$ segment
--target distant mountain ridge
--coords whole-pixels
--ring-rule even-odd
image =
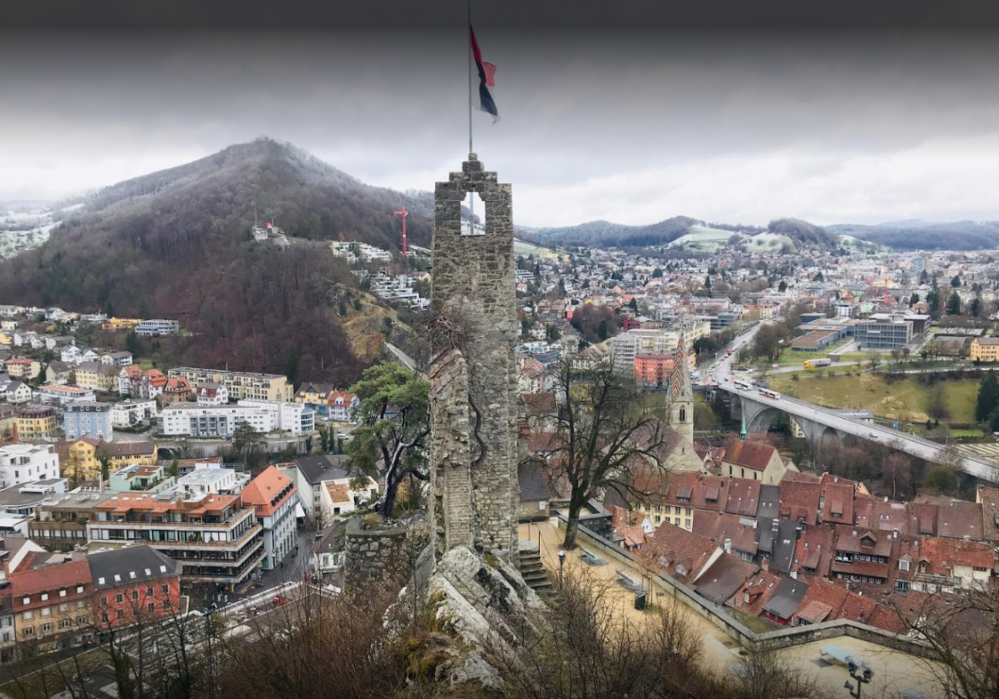
[[[751,236],[764,231],[789,238],[798,249],[813,248],[828,250],[856,247],[858,241],[900,250],[935,249],[972,250],[999,248],[999,221],[985,222],[962,221],[941,223],[911,219],[887,222],[875,225],[843,224],[820,226],[799,219],[783,218],[771,221],[766,228],[715,223],[708,224],[707,228],[741,232]],[[571,226],[522,228],[526,238],[543,245],[557,244],[589,247],[616,247],[668,245],[686,236],[703,224],[698,220],[683,215],[645,226],[631,226],[600,220]]]

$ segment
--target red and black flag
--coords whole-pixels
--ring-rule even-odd
[[[479,77],[478,104],[479,109],[492,115],[494,124],[500,118],[491,87],[495,87],[494,76],[497,67],[489,62],[484,62],[471,25],[469,25],[471,46]]]

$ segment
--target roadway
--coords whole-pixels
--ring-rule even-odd
[[[731,394],[763,404],[792,416],[831,428],[840,434],[847,434],[894,448],[926,461],[938,463],[945,461],[946,446],[928,440],[883,426],[840,415],[832,410],[782,395],[776,399],[762,396],[757,387],[746,389],[739,388],[731,381],[719,383],[718,388]],[[960,466],[967,473],[989,481],[999,481],[999,471],[991,460],[962,454]]]

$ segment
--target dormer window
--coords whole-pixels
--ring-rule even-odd
[[[904,559],[899,561],[899,570],[906,572],[910,571],[910,562]]]

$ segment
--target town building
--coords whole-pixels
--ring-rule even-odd
[[[110,331],[118,331],[133,330],[142,322],[141,319],[125,318],[120,318],[112,317],[102,324],[102,329]]]
[[[30,387],[25,383],[18,381],[13,381],[6,385],[6,389],[4,393],[7,402],[14,404],[22,404],[32,401],[33,393]]]
[[[33,406],[24,408],[17,412],[15,424],[17,438],[22,441],[40,440],[51,439],[55,437],[59,426],[56,411],[50,407]]]
[[[197,402],[198,406],[219,406],[228,404],[228,390],[225,385],[212,382],[199,384],[196,390]]]
[[[179,477],[176,483],[176,491],[186,497],[203,493],[218,494],[239,494],[249,481],[249,475],[229,468],[213,467],[206,467],[202,465]]]
[[[116,351],[101,355],[100,362],[105,365],[121,367],[131,365],[134,361],[132,353],[127,351]]]
[[[104,393],[117,391],[119,384],[119,370],[117,366],[94,361],[79,364],[73,372],[74,382],[77,387]]]
[[[0,488],[6,488],[33,481],[59,477],[59,457],[53,445],[29,444],[14,444],[0,447]]]
[[[95,506],[113,497],[113,493],[92,491],[66,492],[55,492],[50,489],[45,492],[42,501],[34,504],[34,516],[28,526],[28,537],[53,551],[72,551],[75,547],[87,545],[87,523],[93,516]]]
[[[762,442],[746,441],[737,441],[729,446],[721,460],[722,470],[722,475],[758,480],[766,484],[775,485],[779,483],[788,469],[784,460],[775,448]]]
[[[39,388],[38,393],[38,397],[42,402],[64,406],[73,402],[95,402],[96,398],[93,390],[71,386],[46,385]]]
[[[129,398],[113,405],[110,411],[110,421],[112,428],[128,428],[147,420],[155,420],[157,413],[157,402],[152,399]]]
[[[125,467],[110,474],[108,491],[113,493],[134,492],[140,492],[154,494],[172,490],[176,481],[174,477],[169,475],[163,465],[142,465],[136,464]]]
[[[360,399],[354,394],[343,391],[333,391],[328,396],[328,404],[326,413],[330,419],[336,422],[343,422],[356,423],[355,411],[360,405]]]
[[[127,627],[139,623],[146,623],[182,612],[180,596],[180,564],[150,546],[134,546],[126,548],[90,553],[87,558],[94,591],[95,625],[98,630]]]
[[[63,414],[63,432],[66,440],[74,440],[86,436],[100,440],[111,441],[113,435],[110,418],[111,406],[106,403],[96,403],[81,402],[68,404],[65,408]]]
[[[107,457],[109,464],[109,469],[113,472],[130,465],[156,465],[158,456],[158,447],[155,443],[145,440],[126,441],[106,443],[101,446],[101,455]]]
[[[85,481],[97,480],[101,474],[101,464],[97,453],[103,442],[99,439],[95,439],[88,436],[84,436],[71,441],[56,442],[55,447],[60,459],[61,475],[75,484]]]
[[[335,387],[331,384],[315,383],[307,382],[302,384],[294,396],[294,402],[304,404],[313,407],[322,415],[327,415],[328,411],[328,396],[335,391]]]
[[[118,391],[120,395],[143,399],[154,399],[163,392],[168,382],[167,377],[157,369],[152,369],[144,371],[138,366],[133,364],[121,368],[118,373]]]
[[[161,412],[158,418],[159,433],[164,436],[187,436],[205,438],[231,438],[239,424],[249,424],[255,431],[264,434],[274,431],[284,431],[295,435],[308,434],[314,431],[314,412],[303,404],[242,400],[236,405],[205,406],[189,403],[179,403],[167,406]]]
[[[278,465],[279,469],[290,478],[295,485],[304,514],[320,524],[326,524],[355,510],[357,502],[369,499],[378,490],[378,486],[372,478],[367,478],[363,487],[358,488],[355,478],[342,467],[343,457],[333,456],[309,456],[300,458],[292,462]]]
[[[898,320],[884,314],[871,315],[867,320],[858,321],[854,327],[854,338],[860,349],[899,349],[910,343],[913,338],[913,322],[908,320]]]
[[[0,490],[0,511],[7,514],[22,516],[33,516],[37,508],[45,503],[52,495],[67,492],[67,478],[50,478],[13,486]]]
[[[265,556],[261,534],[262,528],[256,521],[253,508],[242,507],[239,496],[203,494],[184,499],[168,492],[157,495],[120,493],[95,506],[93,518],[87,522],[88,541],[93,545],[119,546],[131,543],[146,543],[182,564],[181,576],[188,581],[226,585],[230,591],[243,584]]]
[[[91,608],[93,585],[88,562],[83,558],[65,562],[61,557],[59,561],[17,570],[9,576],[16,632],[22,656],[32,653],[73,648],[93,640]]]
[[[976,337],[971,342],[969,353],[970,358],[974,361],[987,362],[995,362],[999,361],[999,337]]]
[[[35,359],[20,357],[7,359],[4,363],[4,370],[10,377],[29,381],[38,378],[42,371],[41,364]]]
[[[182,376],[193,385],[205,383],[219,383],[226,386],[229,400],[251,399],[284,402],[292,402],[294,397],[293,386],[285,376],[278,375],[206,369],[187,367],[178,367],[168,370],[168,377]]]
[[[263,569],[275,569],[298,546],[296,508],[298,501],[298,494],[294,483],[288,475],[273,465],[263,471],[242,490],[241,497],[244,506],[253,508],[257,521],[262,526],[264,546],[266,553],[263,563]]]
[[[179,322],[175,320],[155,319],[149,319],[141,321],[135,328],[134,332],[139,336],[156,337],[154,336],[170,335],[178,333],[180,328]]]

